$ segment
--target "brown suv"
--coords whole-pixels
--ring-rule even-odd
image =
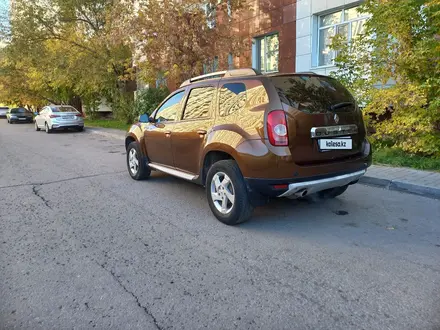
[[[136,180],[148,178],[152,170],[158,170],[206,186],[208,202],[213,213],[223,223],[233,225],[246,221],[251,216],[253,208],[273,197],[301,198],[315,193],[323,197],[335,197],[343,193],[349,185],[356,183],[371,163],[371,147],[367,140],[362,115],[352,96],[342,85],[332,78],[309,73],[263,75],[252,69],[237,69],[193,78],[185,82],[154,111],[151,117],[144,115],[131,127],[126,136],[127,164],[131,177]]]

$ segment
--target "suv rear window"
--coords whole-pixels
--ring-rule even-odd
[[[349,91],[335,79],[329,77],[309,75],[294,75],[290,76],[285,76],[271,77],[280,98],[282,102],[301,111],[308,113],[323,113],[329,111],[354,111],[355,107],[355,101]]]

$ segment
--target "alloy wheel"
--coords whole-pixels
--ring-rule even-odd
[[[211,181],[211,197],[215,207],[219,212],[223,214],[227,214],[231,212],[234,206],[235,200],[235,191],[234,186],[229,176],[222,172],[217,172],[213,177]]]
[[[129,167],[132,174],[132,175],[136,175],[139,170],[139,161],[137,153],[135,149],[133,147],[129,152],[129,160],[128,158],[129,163]]]

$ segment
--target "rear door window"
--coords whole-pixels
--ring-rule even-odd
[[[214,97],[216,88],[212,86],[206,86],[208,87],[193,88],[190,92],[186,105],[183,116],[183,120],[186,120],[209,117],[212,101]]]
[[[222,86],[220,93],[220,116],[227,116],[232,114],[238,111],[245,106],[247,100],[246,87],[244,83],[227,83]]]
[[[355,101],[349,91],[335,79],[329,77],[309,75],[293,75],[291,76],[283,76],[271,77],[280,98],[282,102],[301,111],[312,114],[317,113],[323,113],[328,111],[343,112],[347,112],[354,111],[355,107]]]

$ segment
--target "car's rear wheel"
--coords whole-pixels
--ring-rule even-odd
[[[35,122],[35,129],[36,131],[40,131],[40,129],[37,124],[37,122]]]
[[[147,163],[142,155],[139,144],[136,142],[131,142],[127,149],[127,165],[128,171],[131,177],[135,180],[141,180],[146,179],[151,175],[151,170],[148,166]]]
[[[82,127],[78,127],[77,131],[80,132],[81,132],[85,129]]]
[[[50,129],[46,121],[45,126],[45,130],[47,134],[50,134],[52,131],[52,129]]]
[[[247,221],[251,216],[253,211],[253,207],[249,199],[248,193],[244,179],[237,164],[234,160],[221,160],[212,165],[208,172],[206,183],[206,189],[208,202],[211,210],[219,221],[228,225],[236,225]]]
[[[346,186],[338,187],[337,187],[321,191],[317,193],[319,197],[325,199],[329,199],[334,198],[342,194],[348,189],[348,185],[344,185]]]

